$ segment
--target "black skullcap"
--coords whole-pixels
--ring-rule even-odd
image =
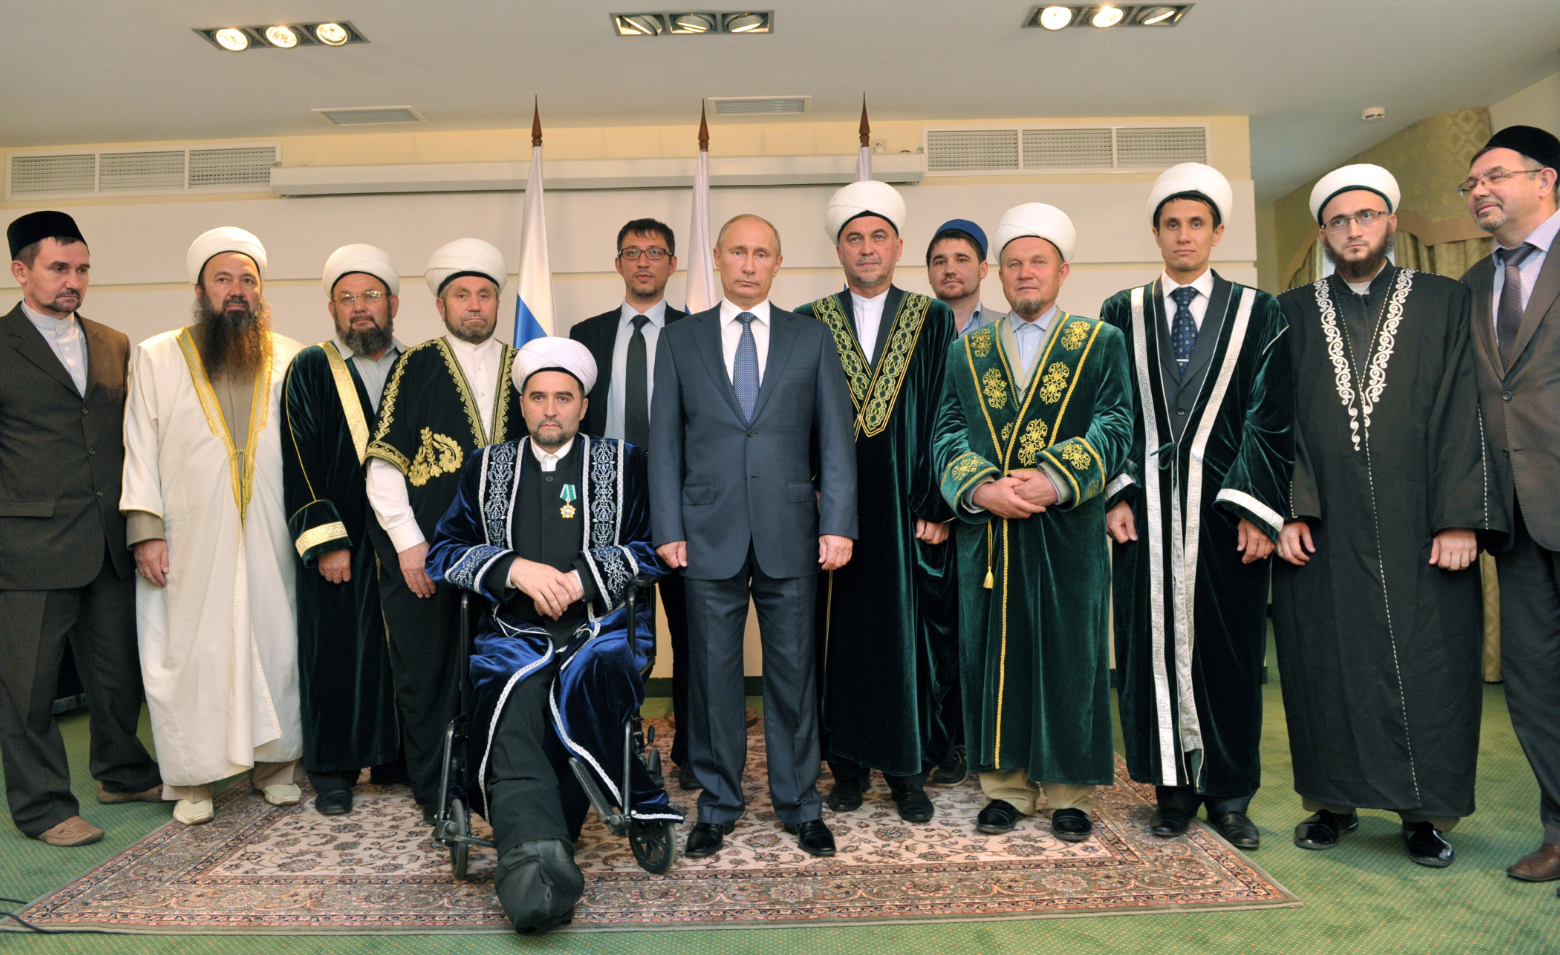
[[[1544,167],[1560,170],[1560,139],[1547,131],[1536,127],[1521,125],[1513,125],[1496,132],[1473,158],[1473,162],[1492,149],[1503,148],[1512,150]]]
[[[56,211],[38,211],[21,216],[10,223],[7,233],[11,257],[15,261],[22,249],[45,238],[72,238],[85,244],[85,240],[73,218],[67,214]]]

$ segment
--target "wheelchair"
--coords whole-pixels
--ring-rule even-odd
[[[462,593],[460,611],[459,711],[446,730],[439,800],[433,830],[433,839],[448,848],[453,874],[459,882],[467,879],[471,847],[493,848],[495,843],[472,835],[471,806],[465,787],[473,782],[469,769],[467,720],[470,714],[471,682],[469,672],[471,645],[469,593]],[[642,821],[631,818],[629,808],[611,805],[587,767],[577,757],[569,756],[569,766],[598,817],[613,836],[627,837],[636,862],[649,874],[663,874],[671,868],[677,851],[676,823],[664,820]],[[654,727],[646,728],[637,708],[625,721],[623,736],[622,785],[618,791],[626,795],[632,792],[631,765],[636,758],[658,786],[665,784],[660,751],[654,747]],[[629,586],[625,598],[629,644],[636,640],[638,595],[641,589],[654,586],[651,579],[639,576]],[[653,645],[641,676],[647,676],[654,664],[655,654]]]

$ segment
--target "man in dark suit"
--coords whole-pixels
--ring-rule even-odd
[[[89,252],[74,220],[61,212],[35,212],[13,221],[7,229],[13,272],[24,299],[5,317],[0,344],[0,739],[9,808],[15,825],[26,835],[56,846],[86,845],[102,839],[103,831],[81,817],[71,789],[66,750],[51,709],[67,640],[70,644],[90,707],[90,766],[99,802],[161,801],[160,770],[136,735],[143,696],[136,635],[133,564],[119,507],[124,450],[122,432],[129,348],[127,336],[76,314],[88,285]]]
[[[743,684],[743,639],[750,596],[758,611],[763,651],[763,697],[770,792],[775,810],[805,852],[832,856],[835,840],[820,815],[814,604],[819,570],[834,571],[849,561],[857,531],[853,408],[835,345],[825,324],[771,306],[768,295],[781,261],[779,236],[770,222],[745,214],[723,225],[713,253],[725,296],[718,306],[667,328],[657,356],[650,473],[653,542],[664,562],[685,569],[689,622],[689,747],[694,771],[705,787],[685,851],[691,858],[715,854],[744,811],[742,781],[746,755]]]
[[[687,315],[665,303],[665,286],[676,268],[675,237],[669,226],[655,219],[645,218],[626,222],[617,235],[615,267],[625,282],[625,299],[620,307],[577,323],[569,331],[570,337],[589,348],[600,374],[588,397],[590,403],[581,427],[583,433],[624,441],[650,450],[650,414],[657,343],[664,328]],[[673,712],[675,727],[670,756],[678,768],[679,787],[687,792],[701,788],[688,760],[687,711],[687,616],[682,575],[673,573],[659,579],[658,587],[666,614],[671,647]]]
[[[1472,290],[1476,372],[1493,477],[1510,519],[1511,547],[1496,555],[1501,597],[1501,650],[1507,700],[1513,727],[1540,785],[1543,845],[1508,868],[1509,876],[1524,881],[1560,880],[1560,374],[1560,254],[1553,254],[1560,221],[1557,200],[1560,142],[1550,132],[1516,125],[1497,132],[1472,161],[1469,178],[1459,187],[1478,226],[1496,238],[1495,254],[1476,263],[1462,279]]]

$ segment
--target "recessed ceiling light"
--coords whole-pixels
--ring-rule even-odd
[[[289,27],[284,25],[270,26],[264,31],[267,42],[276,47],[284,49],[294,48],[298,43],[298,35]]]
[[[725,22],[725,31],[729,33],[741,34],[750,33],[771,33],[771,14],[759,12],[750,12],[727,15]]]
[[[313,31],[316,38],[322,43],[332,46],[340,46],[346,44],[350,38],[350,33],[339,23],[329,22],[316,25]]]
[[[1178,14],[1178,9],[1173,6],[1151,6],[1140,9],[1136,23],[1143,26],[1151,26],[1160,25],[1172,20]]]
[[[624,36],[656,36],[665,32],[665,26],[660,16],[652,14],[642,14],[638,15],[614,15],[614,23],[619,35]]]
[[[1074,18],[1074,12],[1072,8],[1061,6],[1050,6],[1045,8],[1040,12],[1039,23],[1043,28],[1053,31],[1063,29],[1072,23]]]
[[[670,32],[674,34],[703,34],[711,32],[716,28],[717,22],[716,14],[688,13],[686,14],[674,14],[670,16],[671,24]]]
[[[1123,20],[1123,11],[1116,7],[1105,6],[1099,8],[1092,17],[1091,24],[1098,28],[1107,28],[1115,26]]]
[[[247,34],[241,30],[234,28],[224,28],[215,31],[212,35],[216,42],[224,49],[235,52],[242,51],[248,48],[250,40]]]

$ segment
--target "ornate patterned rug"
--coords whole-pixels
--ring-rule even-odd
[[[643,931],[929,921],[987,920],[1293,906],[1301,904],[1294,895],[1200,823],[1181,839],[1159,840],[1147,831],[1153,789],[1126,782],[1124,765],[1117,766],[1121,785],[1099,793],[1095,838],[1077,845],[1055,840],[1044,818],[1026,819],[1010,834],[986,837],[974,831],[974,818],[984,802],[975,778],[951,789],[929,789],[939,812],[928,825],[903,824],[880,780],[859,811],[824,815],[835,833],[840,852],[828,860],[802,854],[775,815],[767,798],[762,724],[750,729],[747,793],[750,811],[715,858],[678,861],[666,876],[651,876],[637,868],[625,840],[613,837],[591,815],[577,850],[587,887],[569,931]],[[357,808],[350,816],[324,817],[314,812],[308,792],[302,806],[276,809],[239,784],[219,795],[214,822],[194,828],[170,823],[84,876],[28,906],[21,916],[44,927],[89,927],[133,933],[287,934],[509,932],[491,888],[492,851],[473,850],[470,882],[454,882],[446,850],[431,841],[406,787],[358,786]],[[673,799],[693,818],[694,798],[672,786]]]

